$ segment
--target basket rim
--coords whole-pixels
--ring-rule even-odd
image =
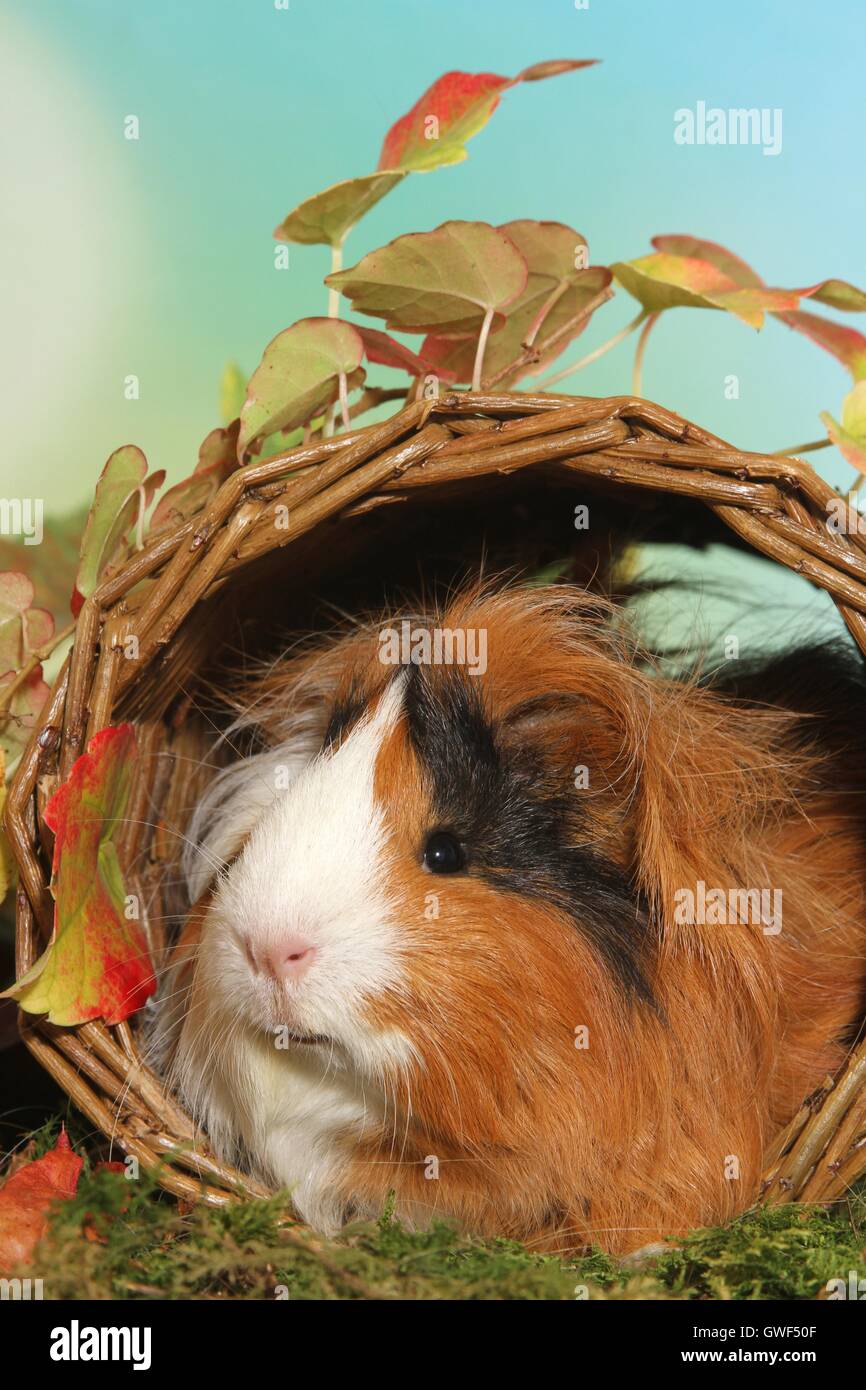
[[[232,473],[203,512],[153,541],[95,589],[78,614],[72,646],[28,741],[8,792],[5,826],[19,874],[16,919],[16,976],[29,969],[50,935],[53,915],[41,796],[46,779],[64,779],[91,736],[111,723],[113,710],[148,665],[169,649],[189,613],[222,582],[262,556],[314,530],[323,520],[356,516],[402,499],[418,488],[510,474],[538,467],[569,477],[593,479],[610,489],[635,488],[692,498],[710,508],[743,542],[830,593],[862,655],[866,658],[866,539],[827,528],[828,506],[840,497],[804,459],[741,450],[662,406],[635,396],[602,397],[451,390],[431,400],[415,400],[384,421],[297,447]],[[159,1184],[183,1198],[221,1204],[265,1191],[247,1175],[215,1158],[184,1112],[141,1058],[131,1025],[91,1022],[64,1030],[19,1013],[24,1043],[98,1129],[155,1173]],[[809,1098],[766,1155],[764,1194],[767,1201],[836,1200],[866,1169],[866,1145],[854,1146],[866,1126],[866,1038],[831,1083]],[[276,506],[289,507],[293,527],[279,534],[270,519]],[[121,638],[138,637],[139,660],[121,662]]]

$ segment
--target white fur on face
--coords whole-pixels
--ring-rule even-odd
[[[276,1183],[292,1185],[295,1202],[306,1219],[327,1230],[338,1220],[327,1197],[345,1152],[336,1142],[382,1121],[389,1076],[415,1056],[411,1042],[400,1033],[379,1031],[365,1019],[366,1003],[403,986],[402,944],[387,888],[388,830],[373,791],[376,762],[382,743],[399,718],[403,681],[399,678],[388,687],[374,714],[363,720],[335,752],[313,758],[268,806],[261,787],[262,758],[250,773],[257,784],[247,799],[239,772],[233,790],[219,805],[219,817],[244,823],[254,799],[259,816],[241,852],[224,876],[205,920],[190,1005],[180,1032],[173,1072],[186,1103],[205,1124],[217,1149],[230,1158],[246,1152],[258,1172]],[[317,952],[301,979],[278,984],[254,968],[249,957],[292,937],[303,937]],[[328,1038],[318,1045],[285,1043],[285,1030]],[[289,747],[275,764],[286,767],[293,753]],[[217,834],[227,839],[232,830],[216,826]]]

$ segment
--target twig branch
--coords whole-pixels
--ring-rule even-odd
[[[338,272],[342,269],[343,246],[343,240],[331,245],[331,275]],[[339,302],[340,292],[337,288],[329,287],[328,294],[328,317],[339,318]]]
[[[539,384],[539,390],[546,391],[559,382],[598,359],[616,346],[638,328],[646,317],[646,311],[641,310],[638,315],[616,334],[596,349],[570,366],[560,371]],[[612,298],[612,292],[606,291],[603,298]]]
[[[810,442],[788,448],[772,451],[771,457],[797,456],[804,453],[813,452],[830,446],[832,442],[828,437],[824,439]]]

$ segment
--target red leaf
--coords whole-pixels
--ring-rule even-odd
[[[114,839],[126,809],[137,751],[132,725],[126,724],[97,733],[73,766],[68,779],[50,799],[44,813],[45,822],[55,833],[53,867],[56,923],[50,944],[34,966],[6,992],[29,1012],[47,1014],[50,1022],[65,1027],[102,1017],[109,1023],[119,1022],[141,1007],[156,987],[145,935],[140,923],[126,914],[126,894]]]
[[[67,1200],[74,1196],[84,1160],[73,1152],[63,1129],[55,1147],[43,1157],[24,1166],[11,1176],[0,1191],[0,1273],[4,1274],[17,1266],[25,1266],[32,1259],[36,1246],[45,1234],[52,1205],[58,1201]]]
[[[434,82],[409,111],[392,126],[384,140],[378,167],[382,171],[404,169],[427,170],[460,161],[465,158],[465,141],[483,127],[496,108],[503,91],[524,81],[535,81],[591,65],[597,60],[552,60],[529,67],[513,78],[487,73],[448,72]]]
[[[421,376],[435,370],[439,376],[450,381],[454,379],[453,374],[441,371],[434,363],[415,353],[390,335],[378,330],[355,325],[363,340],[366,357],[370,362],[407,371],[414,376]]]

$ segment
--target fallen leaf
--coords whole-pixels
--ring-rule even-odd
[[[17,1267],[25,1267],[32,1259],[38,1243],[46,1234],[52,1207],[58,1202],[72,1198],[75,1194],[84,1159],[73,1153],[66,1132],[62,1130],[55,1147],[41,1158],[26,1164],[11,1175],[0,1190],[0,1276]]]
[[[249,382],[248,394],[241,413],[237,455],[242,462],[247,451],[255,452],[255,442],[279,430],[289,431],[309,421],[338,398],[341,375],[345,378],[347,391],[363,384],[366,375],[360,365],[365,347],[356,327],[337,319],[318,317],[300,320],[276,336],[267,346],[260,363]]]
[[[402,170],[425,171],[460,162],[466,158],[465,143],[485,125],[496,108],[504,91],[523,82],[540,80],[595,64],[596,60],[551,60],[526,69],[513,78],[487,73],[447,72],[431,85],[408,112],[393,125],[385,137],[378,166],[379,170]]]
[[[115,841],[127,805],[137,751],[132,725],[125,724],[98,732],[74,764],[68,778],[49,800],[44,813],[45,822],[54,832],[53,883],[55,919],[51,942],[34,966],[5,993],[28,1012],[46,1014],[53,1025],[72,1026],[100,1017],[108,1023],[120,1022],[142,1006],[156,986],[144,933],[138,920],[127,918],[125,889]]]
[[[480,329],[486,315],[491,312],[493,328],[505,321],[501,311],[524,291],[529,273],[526,262],[512,241],[499,230],[483,222],[450,221],[431,232],[406,234],[367,255],[354,267],[326,277],[326,284],[338,289],[350,299],[355,310],[385,319],[387,327],[410,332],[437,330],[440,335],[465,335]]]
[[[305,200],[286,216],[273,233],[277,241],[311,244],[341,245],[352,226],[371,208],[404,179],[407,171],[390,171],[375,173],[339,182]]]

